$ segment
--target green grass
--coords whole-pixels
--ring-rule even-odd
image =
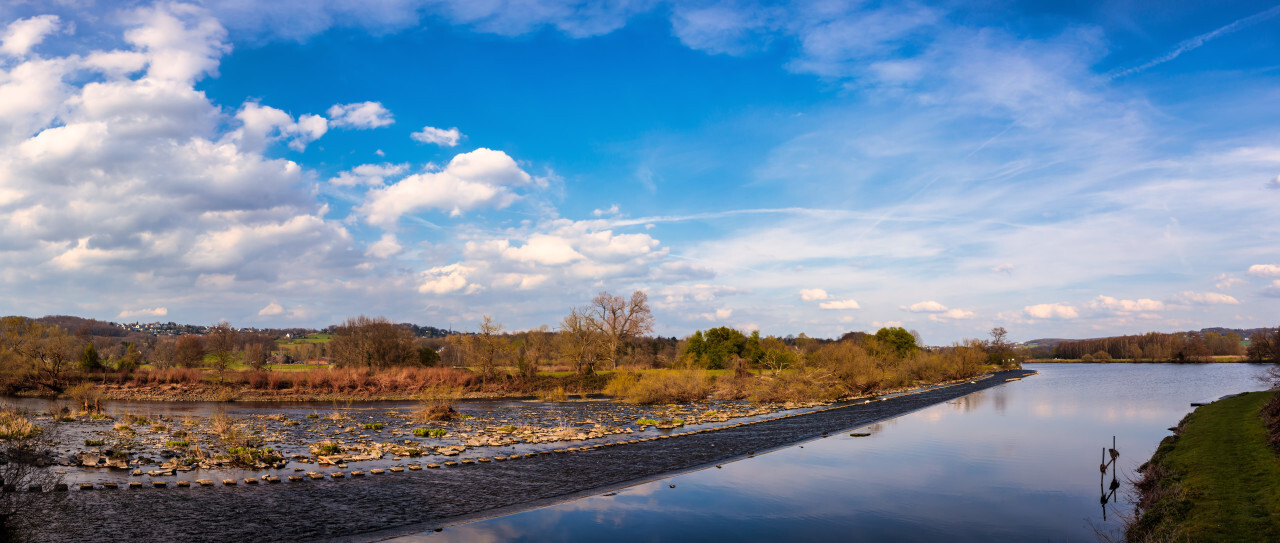
[[[1266,442],[1266,429],[1258,413],[1274,392],[1256,392],[1219,401],[1198,409],[1188,417],[1181,436],[1166,438],[1151,460],[1170,474],[1158,483],[1167,494],[1147,510],[1134,528],[1149,532],[1157,540],[1226,541],[1255,541],[1274,540],[1280,529],[1280,483],[1280,457]]]
[[[381,423],[367,423],[362,425],[362,428],[368,430],[380,430],[384,428],[384,425]]]
[[[447,434],[447,430],[440,429],[417,428],[413,430],[413,434],[418,437],[442,437]]]
[[[86,447],[100,447],[105,445],[105,441],[100,439],[96,440],[87,439],[83,441]]]

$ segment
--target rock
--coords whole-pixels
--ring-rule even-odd
[[[106,457],[105,464],[108,468],[126,470],[129,468],[129,456],[121,455],[117,456]]]
[[[107,461],[106,457],[96,453],[84,452],[76,455],[76,463],[81,466],[86,467],[97,467],[101,465],[105,465]]]

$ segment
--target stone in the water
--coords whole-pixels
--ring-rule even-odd
[[[117,489],[118,487],[118,483],[113,482],[109,482],[107,483],[103,483],[103,488],[106,489]]]
[[[201,486],[212,486],[214,482],[212,480],[204,479],[199,479],[195,482]]]
[[[81,483],[79,486],[80,490],[92,490],[95,488],[94,487],[93,483]]]
[[[141,488],[142,485],[141,482],[136,481],[132,481],[128,483],[128,488],[133,489]]]
[[[224,485],[229,486],[233,486],[237,484],[237,481],[234,479],[224,479],[223,481]]]

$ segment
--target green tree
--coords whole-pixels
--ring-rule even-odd
[[[915,336],[905,329],[900,327],[886,327],[877,331],[874,338],[883,344],[891,353],[899,358],[905,358],[916,352],[919,348],[917,345]]]
[[[81,355],[79,362],[79,369],[83,372],[88,373],[101,370],[102,366],[101,359],[93,343],[89,341],[86,345]]]

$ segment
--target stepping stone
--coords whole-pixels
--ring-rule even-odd
[[[425,466],[429,469],[437,469],[441,467],[441,465],[437,463],[430,463]]]
[[[254,478],[250,478],[246,477],[244,480],[245,484],[250,485],[257,485],[258,483],[258,479]]]
[[[508,459],[513,460],[523,458],[523,456],[518,454],[514,454],[507,457]]]
[[[331,478],[336,479],[344,478],[345,477],[345,473],[341,472],[331,472],[330,474]]]
[[[487,463],[491,461],[491,459],[487,457],[484,457],[477,459],[477,461],[483,463]]]
[[[280,477],[274,476],[268,476],[265,480],[269,483],[280,483],[281,481]]]
[[[78,486],[80,490],[93,490],[95,486],[91,483],[82,483]]]
[[[378,475],[386,473],[385,472],[385,470],[379,468],[375,468],[370,470],[370,473],[374,475]]]
[[[403,472],[404,468],[400,466],[394,466],[389,468],[389,471],[396,473]]]
[[[215,483],[211,480],[205,479],[200,479],[196,481],[200,486],[211,486]]]
[[[175,484],[176,487],[183,488],[188,488],[192,485],[190,481],[183,480],[181,481],[177,481]]]
[[[454,461],[446,461],[445,463],[444,461],[444,466],[452,467],[458,465],[458,462]]]
[[[142,486],[141,482],[133,481],[128,483],[128,488],[133,489],[141,488]]]
[[[538,456],[538,453],[530,452],[531,453],[525,453],[523,457],[530,458]]]
[[[504,456],[496,456],[492,459],[495,461],[506,461],[508,457]]]
[[[418,464],[411,464],[407,466],[409,470],[416,471],[421,470],[422,466]]]
[[[362,471],[356,470],[357,471],[352,471],[350,475],[353,477],[362,477],[366,474]]]
[[[322,479],[325,477],[321,474],[316,472],[309,472],[308,475],[312,480],[317,480]]]
[[[461,459],[461,464],[474,464],[476,460],[470,459],[463,459],[462,461]]]

